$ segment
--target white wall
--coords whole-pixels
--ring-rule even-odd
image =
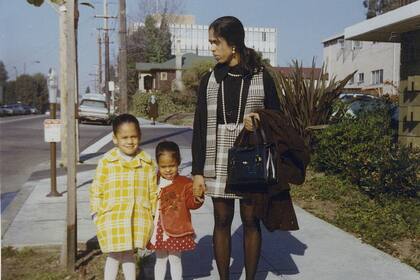
[[[338,79],[342,79],[353,71],[358,70],[354,77],[354,83],[349,83],[345,86],[348,88],[367,90],[376,88],[381,89],[383,94],[398,94],[397,89],[399,85],[400,61],[400,43],[378,43],[363,41],[358,42],[354,41],[344,40],[343,46],[339,41],[341,38],[324,42],[324,63],[326,64],[330,79],[334,76]],[[383,69],[383,83],[374,85],[372,82],[372,71]],[[364,82],[359,82],[359,73],[364,73]],[[385,84],[386,81],[394,83],[395,87]]]
[[[208,26],[204,25],[188,24],[170,24],[170,31],[172,35],[172,54],[176,53],[175,42],[180,39],[181,53],[196,53],[197,50],[199,56],[211,56],[210,47],[208,40]],[[254,49],[262,53],[263,58],[269,58],[272,66],[277,66],[277,31],[275,28],[253,27],[245,27],[245,42],[246,46]],[[263,39],[264,36],[265,42]]]

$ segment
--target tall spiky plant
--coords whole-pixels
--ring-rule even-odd
[[[337,100],[340,93],[349,80],[352,78],[356,71],[350,74],[341,81],[336,81],[334,77],[328,81],[326,77],[327,75],[325,65],[322,65],[321,70],[318,75],[315,70],[315,60],[313,60],[309,77],[305,77],[303,71],[302,63],[299,64],[298,60],[293,60],[291,66],[293,70],[288,76],[271,67],[267,67],[275,82],[282,109],[290,124],[304,137],[305,141],[308,145],[311,143],[311,131],[307,128],[318,125],[327,124],[333,113],[333,103]]]

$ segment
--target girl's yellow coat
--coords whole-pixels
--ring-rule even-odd
[[[146,152],[142,151],[132,160],[128,162],[122,159],[116,147],[105,154],[103,158],[99,161],[95,177],[90,189],[90,203],[91,213],[97,213],[97,218],[95,222],[97,230],[97,235],[102,252],[116,252],[145,247],[149,240],[152,232],[153,222],[152,213],[155,213],[157,195],[156,164]]]

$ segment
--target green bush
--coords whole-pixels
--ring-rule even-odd
[[[399,146],[394,142],[396,132],[392,129],[389,114],[385,108],[371,112],[365,113],[357,118],[345,118],[340,123],[330,126],[315,135],[315,146],[312,164],[316,170],[322,171],[332,174],[339,174],[358,186],[364,192],[373,197],[384,193],[409,196],[416,196],[420,188],[418,172],[420,165],[420,151],[407,147]]]
[[[129,112],[137,116],[143,117],[147,117],[147,110],[149,99],[151,95],[155,95],[157,99],[158,104],[159,116],[164,116],[176,113],[185,112],[193,112],[195,108],[195,102],[193,97],[189,96],[185,93],[165,93],[159,92],[143,93],[137,92],[133,97],[130,105]]]

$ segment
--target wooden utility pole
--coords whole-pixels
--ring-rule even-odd
[[[119,0],[119,37],[120,41],[119,56],[119,68],[118,66],[119,73],[118,78],[119,76],[119,99],[120,97],[119,112],[122,113],[128,113],[127,80],[127,41],[126,34],[127,36],[126,19],[126,0]]]
[[[98,93],[102,93],[102,41],[100,32],[98,29]]]
[[[67,224],[65,237],[63,247],[62,261],[66,266],[68,271],[74,271],[75,269],[77,246],[77,235],[76,180],[76,145],[75,106],[77,89],[76,88],[77,83],[76,78],[77,68],[75,21],[75,16],[76,0],[66,0],[67,16],[67,27],[65,31],[66,45],[67,54],[66,57],[67,64],[66,89],[68,94],[67,99],[67,138],[67,210]]]
[[[108,107],[108,113],[110,109],[110,95],[109,86],[108,82],[110,81],[110,64],[109,43],[108,16],[108,1],[104,0],[104,27],[105,35],[104,33],[105,47],[105,82],[106,100]]]
[[[103,18],[104,20],[104,28],[100,28],[97,30],[103,30],[104,32],[104,36],[103,40],[105,48],[105,52],[104,67],[105,65],[104,74],[104,89],[106,97],[106,101],[108,106],[108,111],[110,107],[110,95],[109,86],[108,82],[110,81],[110,62],[109,43],[110,45],[109,36],[109,31],[114,29],[109,29],[108,24],[108,20],[111,18],[117,18],[114,16],[109,16],[108,13],[108,0],[104,0],[104,15],[95,15],[96,18]],[[102,74],[101,71],[100,74]]]
[[[67,10],[65,4],[61,4],[59,7],[59,40],[60,70],[59,86],[60,90],[60,118],[62,123],[61,138],[61,154],[60,165],[64,167],[67,166],[67,116],[67,99],[66,76],[67,67],[66,58],[66,40],[65,35],[67,28]]]

